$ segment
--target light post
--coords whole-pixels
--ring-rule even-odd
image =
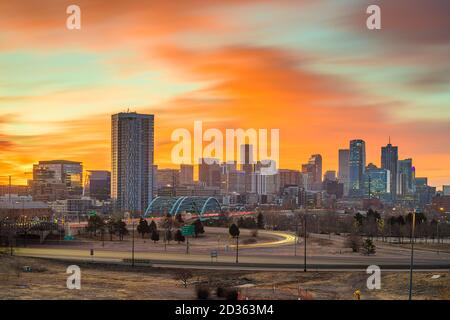
[[[317,234],[320,234],[320,221],[319,214],[315,215],[315,217],[317,220]]]
[[[238,263],[239,249],[239,235],[237,235],[236,238],[236,263]]]
[[[132,267],[134,267],[134,256],[135,246],[134,235],[135,223],[133,219],[132,220]]]
[[[437,230],[437,242],[439,245],[439,222],[441,221],[437,220],[436,226]]]
[[[411,237],[411,251],[410,270],[410,275],[409,294],[409,300],[412,300],[412,281],[413,273],[414,245],[414,241],[415,221],[415,210],[412,215]]]
[[[297,251],[298,235],[298,224],[299,226],[298,220],[298,216],[297,214],[295,221],[295,234],[294,251],[294,256],[297,256]]]
[[[306,241],[307,236],[307,232],[306,219],[306,212],[305,210],[304,221],[304,272],[308,271],[307,270],[306,257],[306,247],[307,239]]]

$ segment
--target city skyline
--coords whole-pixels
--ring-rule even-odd
[[[343,169],[347,166],[346,171],[343,177],[337,177],[339,181],[344,184],[351,182],[349,174],[351,165],[347,157],[347,165],[342,165],[339,161],[342,152],[350,153],[352,143],[357,142],[363,142],[364,163],[361,163],[362,175],[367,167],[375,165],[379,170],[384,168],[383,158],[387,148],[395,148],[397,162],[400,167],[402,163],[408,162],[414,173],[413,177],[420,179],[425,178],[428,180],[429,178],[422,175],[417,175],[415,165],[412,164],[414,158],[401,159],[398,155],[398,146],[392,146],[389,136],[389,142],[384,146],[379,146],[379,165],[374,161],[366,160],[366,142],[361,139],[352,139],[348,141],[350,148],[344,149],[336,149],[338,156],[338,163],[337,168],[328,168],[322,167],[322,154],[313,154],[309,156],[307,161],[300,162],[298,166],[293,168],[282,167],[275,163],[277,170],[292,170],[300,173],[307,174],[306,167],[314,163],[317,156],[320,160],[319,167],[313,169],[319,171],[313,175],[321,180],[315,182],[321,185],[327,172],[333,172],[340,175]],[[188,167],[197,168],[191,173],[193,181],[202,181],[201,175],[202,163],[198,164],[178,164],[167,166],[160,166],[158,162],[153,162],[149,165],[149,169],[154,166],[153,170],[180,170],[184,167]],[[252,158],[247,154],[252,152],[253,145],[247,143],[239,146],[243,155],[245,152],[245,163],[240,165],[240,168],[235,170],[245,172],[246,163]],[[154,118],[154,114],[139,114],[128,111],[114,115],[109,115],[113,118],[120,115],[125,116],[130,115],[133,117],[148,117],[152,119],[151,127],[155,126]],[[220,159],[213,159],[217,161],[217,167],[232,164],[237,165],[239,154],[236,154],[236,159],[233,161],[220,161]],[[90,171],[114,171],[112,166],[108,168],[100,168],[94,169],[84,168],[83,177]],[[41,163],[49,162],[68,161],[66,160],[48,160],[35,161]],[[442,187],[449,184],[444,182],[444,184],[435,186],[437,190],[442,191]],[[358,177],[362,186],[364,177]],[[254,160],[252,166],[259,161],[265,159],[258,159],[258,161]],[[79,160],[74,160],[82,165],[85,163]],[[151,138],[157,133],[151,132]],[[25,172],[26,176],[32,172]],[[20,184],[11,183],[14,185],[24,185]],[[1,176],[4,178],[8,178],[8,176]],[[110,152],[114,153],[111,147]],[[113,140],[110,145],[114,145]],[[391,186],[393,179],[391,176]],[[25,181],[29,183],[29,178]],[[152,182],[156,185],[156,180]],[[415,183],[411,180],[410,184]],[[397,195],[391,191],[391,194]],[[36,164],[31,165],[36,167]],[[5,183],[0,183],[1,186]],[[205,165],[208,167],[211,165]]]
[[[81,30],[69,31],[65,28],[65,5],[59,7],[50,1],[29,1],[29,5],[2,3],[0,62],[0,133],[0,184],[7,183],[6,175],[12,175],[16,183],[25,185],[32,164],[45,159],[64,159],[83,162],[86,170],[111,168],[109,115],[131,108],[136,112],[155,114],[155,162],[162,167],[178,167],[170,162],[170,133],[177,128],[191,128],[194,120],[201,120],[210,128],[280,128],[280,168],[299,170],[312,154],[323,155],[323,169],[338,169],[338,149],[347,147],[350,139],[363,139],[366,143],[367,161],[380,166],[380,147],[386,145],[390,135],[394,145],[399,146],[399,159],[413,158],[417,176],[428,177],[429,184],[440,187],[450,181],[450,129],[448,65],[448,3],[441,1],[379,1],[383,11],[383,29],[375,32],[367,30],[365,24],[367,1],[349,1],[338,5],[317,1],[256,1],[228,2],[226,9],[220,1],[209,1],[199,6],[197,0],[189,0],[170,4],[129,1],[126,5],[99,1],[79,1],[83,19]],[[126,10],[127,20],[119,15]],[[414,32],[418,24],[421,32]]]

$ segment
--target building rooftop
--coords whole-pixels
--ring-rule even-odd
[[[0,209],[46,209],[51,208],[46,203],[39,201],[10,201],[12,202],[6,201],[0,201]]]
[[[73,161],[65,160],[50,160],[46,161],[39,161],[39,164],[76,164],[81,165],[82,162]]]

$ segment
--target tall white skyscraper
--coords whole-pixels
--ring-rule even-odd
[[[154,115],[138,114],[134,112],[128,112],[126,113],[119,113],[112,116],[112,163],[111,186],[111,195],[117,209],[123,211],[128,211],[132,213],[143,213],[146,209],[153,198],[154,180],[153,176],[154,174],[153,166],[154,158]]]

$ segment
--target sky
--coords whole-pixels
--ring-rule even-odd
[[[0,3],[0,183],[6,183],[6,176],[11,175],[15,184],[25,183],[33,164],[40,160],[62,159],[82,161],[85,169],[110,169],[110,123],[112,114],[128,110],[155,114],[155,162],[160,167],[174,167],[169,154],[175,143],[170,140],[172,130],[179,128],[193,129],[194,120],[202,120],[204,128],[280,129],[280,168],[300,169],[311,154],[322,153],[324,170],[338,170],[338,148],[347,148],[351,139],[366,140],[367,161],[380,166],[380,148],[389,141],[399,146],[399,159],[412,158],[418,176],[427,176],[432,186],[450,185],[450,1],[446,0],[276,0],[200,0],[154,1],[44,0],[4,1]],[[81,30],[66,29],[67,5],[76,4],[81,8]],[[371,3],[381,7],[381,30],[368,30],[366,9]]]

